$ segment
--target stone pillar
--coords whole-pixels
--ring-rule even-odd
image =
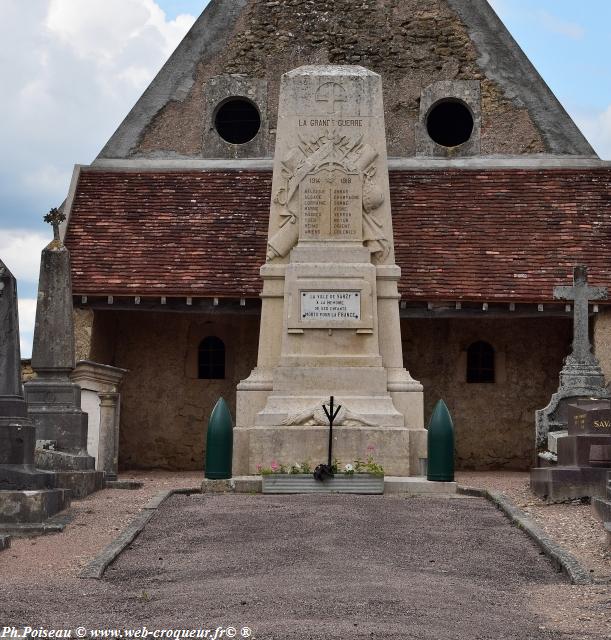
[[[118,454],[120,423],[120,385],[127,370],[89,361],[79,361],[70,377],[72,381],[80,386],[83,397],[83,409],[87,412],[89,425],[88,444],[88,453],[96,459],[96,469],[105,472],[108,479],[116,479],[118,471]]]
[[[120,395],[119,393],[100,393],[100,436],[98,454],[98,469],[105,470],[107,479],[116,480],[118,473],[118,434],[119,430],[118,415],[118,410]]]

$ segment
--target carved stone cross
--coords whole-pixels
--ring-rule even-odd
[[[315,97],[316,101],[327,103],[328,108],[327,112],[330,114],[336,114],[336,103],[346,102],[346,92],[344,88],[340,83],[334,82],[326,82],[319,87]]]
[[[62,222],[66,219],[65,215],[56,208],[52,208],[49,213],[44,216],[44,221],[52,225],[54,234],[54,240],[58,242],[60,241],[60,236],[59,227]]]
[[[574,268],[573,286],[560,286],[554,288],[554,299],[574,301],[574,333],[571,357],[577,364],[591,364],[595,359],[591,351],[591,346],[589,338],[589,301],[602,300],[608,298],[608,293],[606,287],[594,287],[588,286],[587,266],[580,265]]]

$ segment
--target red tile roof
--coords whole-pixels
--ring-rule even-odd
[[[402,269],[400,291],[404,300],[488,300],[532,302],[552,301],[553,286],[571,281],[573,265],[583,263],[589,267],[591,283],[611,287],[611,171],[606,169],[500,170],[443,170],[397,171],[391,173],[391,193],[397,262]],[[257,297],[261,288],[259,269],[264,260],[272,173],[251,171],[197,172],[136,172],[83,169],[77,186],[66,241],[72,256],[73,291],[85,295],[136,295]]]

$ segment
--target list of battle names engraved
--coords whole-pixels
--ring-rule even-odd
[[[349,240],[362,241],[362,189],[360,176],[347,174],[342,171],[322,171],[316,174],[311,174],[305,177],[300,188],[302,226],[301,231],[301,238],[314,240],[323,239]]]

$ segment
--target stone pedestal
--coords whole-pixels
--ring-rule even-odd
[[[583,400],[567,406],[568,435],[557,440],[557,448],[558,464],[554,466],[538,467],[531,470],[531,488],[538,495],[552,502],[585,497],[604,497],[606,492],[607,477],[611,467],[611,400]]]
[[[307,461],[315,464],[326,459],[328,424],[321,405],[332,394],[344,410],[334,424],[334,453],[343,463],[366,457],[367,447],[375,447],[375,457],[392,476],[418,473],[418,459],[426,456],[426,433],[423,427],[422,386],[403,368],[397,285],[401,270],[395,265],[389,193],[381,81],[379,76],[361,67],[303,67],[284,75],[282,80],[266,265],[260,270],[263,281],[261,326],[257,369],[238,385],[233,474],[247,475],[274,459],[284,463]]]
[[[108,480],[113,480],[117,478],[118,470],[118,458],[120,419],[120,395],[118,391],[123,377],[127,371],[122,369],[89,361],[79,361],[70,376],[71,380],[81,388],[81,405],[88,417],[88,428],[87,451],[95,460],[96,469],[104,471]]]

